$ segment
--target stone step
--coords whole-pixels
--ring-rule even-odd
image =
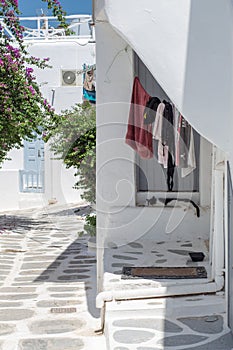
[[[155,299],[112,302],[106,304],[105,331],[107,350],[173,350],[186,350],[190,349],[197,350],[232,350],[233,346],[233,340],[229,333],[228,327],[226,326],[224,296],[220,295],[206,295]]]
[[[207,311],[211,309],[214,313],[224,313],[226,309],[224,294],[219,292],[218,294],[208,295],[195,295],[178,297],[156,298],[120,301],[106,302],[106,315],[111,316],[111,315],[123,317],[128,317],[128,313],[138,315],[139,312],[145,315],[153,315],[160,316],[165,314],[163,313],[180,316],[184,314],[190,314],[194,315],[196,313],[199,315],[206,314]]]

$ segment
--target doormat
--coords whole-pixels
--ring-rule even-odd
[[[123,267],[122,272],[122,279],[135,278],[146,278],[167,279],[188,279],[207,278],[207,272],[204,266],[199,266],[197,267]]]

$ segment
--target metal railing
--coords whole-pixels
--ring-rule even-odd
[[[20,192],[25,192],[29,193],[33,192],[42,193],[44,192],[44,172],[38,172],[30,170],[19,170],[19,182]]]
[[[33,17],[19,17],[21,23],[25,29],[23,36],[25,41],[34,40],[50,40],[55,39],[57,40],[66,38],[67,39],[81,39],[94,40],[94,31],[92,23],[92,16],[88,15],[71,15],[65,17],[68,24],[68,30],[72,31],[71,35],[66,35],[65,29],[59,27],[59,23],[56,17],[50,16],[45,16],[41,16]],[[4,23],[2,18],[0,18],[0,23],[2,27],[6,34],[13,37],[12,33],[11,33]]]

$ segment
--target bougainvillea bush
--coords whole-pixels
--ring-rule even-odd
[[[56,123],[57,118],[53,110],[46,99],[44,99],[35,80],[33,73],[33,67],[36,66],[42,68],[48,66],[48,59],[39,59],[28,54],[23,38],[24,28],[20,25],[19,18],[18,0],[0,0],[0,15],[1,19],[0,26],[0,165],[6,158],[8,152],[14,147],[18,148],[22,146],[23,139],[31,139],[36,132],[49,129]],[[48,8],[53,10],[53,14],[58,18],[61,27],[67,28],[65,20],[65,13],[57,0],[42,0],[47,3]],[[7,34],[5,27],[9,29],[12,35]]]

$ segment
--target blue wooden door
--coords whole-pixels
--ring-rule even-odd
[[[24,170],[20,170],[20,192],[44,192],[44,142],[41,136],[37,135],[35,139],[28,141],[24,141]]]

